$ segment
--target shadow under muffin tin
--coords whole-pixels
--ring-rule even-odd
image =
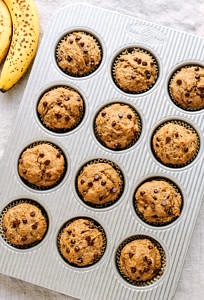
[[[48,209],[49,229],[43,243],[29,250],[29,258],[24,249],[9,251],[4,240],[0,244],[0,250],[7,263],[0,261],[0,272],[22,279],[83,300],[107,299],[111,296],[114,300],[122,295],[123,300],[144,299],[171,299],[174,295],[186,251],[186,245],[195,224],[195,218],[198,213],[204,185],[200,170],[203,157],[203,133],[202,111],[183,111],[170,100],[167,82],[172,69],[185,60],[186,65],[203,60],[202,41],[180,32],[174,37],[170,29],[153,26],[152,24],[129,17],[80,4],[63,8],[52,22],[47,32],[43,37],[42,44],[35,61],[16,122],[3,165],[0,185],[2,196],[2,206],[6,207],[10,199],[19,199],[23,196],[27,199],[34,199]],[[133,194],[139,183],[153,177],[162,178],[165,172],[165,179],[175,183],[182,196],[182,202],[181,214],[175,221],[164,226],[148,224],[135,213],[133,201]],[[79,270],[77,266],[69,264],[62,258],[58,248],[60,231],[68,221],[82,216],[93,220],[103,228],[106,238],[106,246],[103,257],[92,264]],[[48,189],[29,185],[18,176],[16,168],[22,150],[36,141],[45,141],[62,149],[66,162],[66,174],[63,178],[63,184],[56,183]],[[102,148],[95,134],[94,119],[99,111],[114,102],[126,104],[135,109],[139,118],[140,131],[135,144],[123,150]],[[192,125],[198,137],[198,147],[196,155],[188,165],[176,166],[159,164],[151,146],[153,134],[160,125],[169,121],[174,120]],[[97,160],[110,162],[120,170],[120,176],[124,180],[122,189],[118,199],[103,206],[87,205],[80,196],[76,187],[76,178],[86,163]],[[84,101],[85,111],[82,118],[76,126],[67,131],[63,129],[58,131],[44,130],[44,125],[37,112],[37,107],[40,97],[47,91],[58,86],[67,87],[79,92]],[[146,282],[133,282],[123,276],[117,266],[118,254],[125,242],[135,238],[144,236],[161,246],[163,261],[161,271],[154,281]],[[62,71],[57,62],[58,43],[74,32],[81,32],[93,37],[99,47],[101,59],[95,68],[84,74],[74,74]],[[130,53],[134,50],[150,55],[156,67],[156,76],[152,84],[143,90],[131,92],[121,88],[114,78],[115,59],[119,62],[121,53]],[[188,40],[188,57],[181,54],[178,61],[177,54],[184,39]],[[134,61],[137,65],[145,68],[147,62],[135,56]],[[31,261],[33,265],[29,273],[19,266],[26,264]],[[77,42],[86,56],[85,44],[76,36]],[[67,60],[73,62],[73,58],[67,53]],[[143,70],[147,80],[151,75]],[[16,259],[19,263],[18,267],[13,263]],[[194,45],[198,50],[194,52]],[[47,49],[54,50],[47,53]],[[98,180],[97,175],[94,180]]]

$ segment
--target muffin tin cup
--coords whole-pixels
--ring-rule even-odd
[[[142,234],[136,234],[138,235],[131,236],[127,238],[118,246],[115,256],[115,261],[116,267],[121,277],[130,284],[134,286],[143,287],[151,286],[155,283],[161,278],[165,271],[167,262],[166,259],[166,255],[165,251],[159,242],[151,236]],[[150,280],[143,281],[139,281],[133,280],[126,275],[122,270],[120,266],[120,258],[121,252],[125,245],[135,240],[140,240],[143,239],[147,239],[151,241],[156,247],[158,249],[161,256],[161,269],[158,270],[157,274]]]
[[[139,139],[141,135],[142,131],[142,120],[139,114],[134,107],[129,104],[120,101],[116,101],[107,104],[100,108],[100,109],[97,113],[94,119],[93,126],[93,130],[96,138],[99,142],[102,145],[106,148],[113,151],[123,151],[128,149],[135,145]],[[128,106],[136,117],[138,124],[139,130],[137,134],[131,143],[130,143],[125,147],[118,147],[114,148],[110,147],[101,139],[99,134],[97,130],[96,121],[96,120],[99,115],[101,111],[107,107],[109,107],[114,104],[117,104],[124,105]]]
[[[200,137],[198,133],[194,127],[189,123],[188,122],[181,119],[173,119],[171,120],[167,120],[163,122],[158,126],[155,128],[152,134],[151,139],[151,150],[156,160],[165,166],[171,168],[176,169],[183,168],[191,164],[196,158],[199,152],[200,148]],[[172,164],[164,163],[157,155],[153,147],[153,138],[155,133],[161,128],[165,125],[170,123],[177,124],[182,126],[189,130],[197,135],[197,139],[198,143],[196,151],[193,157],[186,162],[187,163],[179,164]]]
[[[0,232],[1,236],[6,243],[14,248],[22,250],[26,250],[34,247],[43,241],[48,231],[49,227],[49,222],[48,215],[44,207],[37,202],[33,200],[29,199],[21,198],[23,199],[17,199],[7,204],[2,211],[0,217]],[[19,204],[23,204],[21,203],[26,203],[31,204],[35,206],[40,210],[42,214],[45,218],[47,224],[47,228],[44,234],[43,235],[42,239],[35,241],[35,242],[24,245],[18,245],[10,242],[6,237],[4,233],[3,224],[2,226],[3,217],[8,210],[13,207],[14,207]]]
[[[167,90],[168,88],[168,94],[172,102],[178,107],[183,110],[187,112],[198,112],[204,109],[204,105],[198,108],[184,107],[179,103],[178,102],[174,97],[171,92],[171,88],[170,87],[171,83],[174,78],[181,70],[185,68],[187,69],[191,67],[200,67],[204,68],[204,67],[199,61],[198,63],[194,62],[186,62],[176,68],[172,73],[168,81]]]
[[[18,163],[19,164],[20,159],[23,152],[28,149],[31,149],[36,146],[40,144],[47,144],[52,146],[57,150],[58,150],[61,155],[63,155],[64,159],[64,163],[65,163],[64,167],[64,171],[60,178],[52,185],[46,186],[38,186],[34,184],[31,183],[20,175],[18,171],[18,174],[22,182],[29,187],[34,190],[39,191],[45,191],[53,188],[58,186],[61,183],[65,176],[67,171],[68,166],[66,157],[62,149],[55,144],[51,142],[41,140],[43,141],[36,141],[30,144],[22,150],[22,151],[19,156]],[[17,167],[18,170],[18,165]]]
[[[99,262],[102,258],[106,250],[107,244],[107,239],[105,231],[103,227],[94,219],[90,217],[84,216],[78,216],[69,220],[63,224],[58,233],[57,238],[57,248],[60,255],[64,262],[71,266],[75,268],[81,269],[85,269],[91,267],[92,267]],[[63,255],[60,249],[60,239],[61,235],[66,227],[67,226],[73,222],[74,221],[79,219],[81,219],[91,221],[98,230],[102,233],[103,239],[103,246],[101,252],[101,253],[92,263],[82,266],[69,262]]]
[[[77,32],[85,34],[93,38],[101,53],[101,58],[99,63],[89,72],[87,72],[83,74],[77,74],[69,72],[64,70],[59,66],[59,69],[65,74],[72,77],[79,78],[87,77],[88,76],[95,72],[99,67],[103,59],[103,50],[101,44],[94,34],[86,30],[78,29],[77,31],[73,30],[68,32],[58,41],[55,52],[56,61],[57,65],[58,65],[58,52],[61,44],[65,41],[66,41],[67,37],[74,32]]]
[[[78,127],[81,123],[84,117],[86,111],[86,107],[84,99],[82,95],[74,88],[70,86],[66,85],[58,85],[51,87],[45,91],[43,93],[40,97],[38,103],[37,102],[37,107],[38,107],[40,101],[44,95],[48,92],[56,89],[57,88],[64,88],[68,90],[77,92],[81,98],[83,102],[83,111],[80,117],[76,123],[72,126],[68,128],[56,128],[54,129],[48,126],[44,121],[40,114],[37,110],[38,109],[36,107],[36,112],[39,120],[44,127],[48,130],[54,133],[61,134],[68,133],[72,131]]]
[[[160,70],[159,69],[159,65],[158,61],[154,55],[150,50],[146,49],[141,46],[129,46],[122,50],[116,56],[113,61],[111,69],[112,77],[113,81],[118,88],[122,91],[128,94],[137,95],[139,95],[145,93],[149,91],[153,88],[157,81],[159,77]],[[125,54],[131,53],[135,50],[136,50],[139,52],[147,54],[151,57],[154,63],[154,65],[156,69],[157,74],[153,83],[147,89],[139,91],[132,91],[122,88],[117,81],[115,77],[115,67],[119,60],[120,60],[121,56]]]
[[[183,194],[181,190],[173,181],[166,177],[159,176],[155,176],[146,179],[141,182],[136,188],[133,195],[133,207],[135,212],[140,219],[145,223],[156,228],[156,227],[161,228],[159,227],[164,227],[174,223],[177,220],[181,217],[182,212],[184,204],[184,198]],[[169,221],[165,222],[151,222],[145,219],[143,215],[138,209],[136,202],[136,198],[135,196],[138,189],[142,184],[147,182],[151,182],[153,180],[161,180],[170,184],[175,190],[177,192],[181,195],[181,200],[180,215],[173,218]]]
[[[76,175],[75,180],[75,188],[78,195],[81,201],[88,206],[93,207],[91,208],[101,209],[109,207],[115,204],[121,197],[124,191],[125,185],[125,179],[121,169],[120,168],[117,164],[110,160],[102,158],[98,158],[97,160],[96,158],[84,164],[79,170]],[[77,179],[78,177],[86,166],[91,165],[96,163],[106,163],[113,167],[117,172],[122,182],[122,184],[120,192],[118,196],[112,201],[102,204],[95,204],[84,200],[78,189],[77,183]]]

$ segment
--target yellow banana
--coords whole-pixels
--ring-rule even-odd
[[[23,76],[26,72],[34,58],[35,57],[38,45],[40,32],[40,25],[38,13],[34,0],[3,0],[7,6],[11,16],[13,27],[13,31],[12,38],[9,50],[5,61],[3,67],[0,78],[0,89],[2,92],[6,92],[16,84]]]
[[[3,61],[8,51],[11,39],[12,31],[12,26],[11,17],[7,7],[3,1],[1,0],[0,1],[0,63]]]

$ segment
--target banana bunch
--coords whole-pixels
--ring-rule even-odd
[[[37,9],[34,0],[0,0],[0,62],[4,61],[4,62],[0,77],[0,91],[5,92],[11,88],[21,79],[28,69],[36,54],[38,46],[40,31],[40,24]]]

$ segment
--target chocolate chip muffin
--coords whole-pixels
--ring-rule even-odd
[[[38,189],[45,189],[53,187],[61,181],[65,173],[66,169],[66,160],[64,155],[60,149],[56,146],[47,142],[36,143],[32,144],[23,151],[20,156],[18,163],[18,171],[21,178],[25,183],[33,188]]]
[[[135,285],[139,285],[142,283],[150,284],[152,279],[153,281],[163,273],[162,268],[163,260],[161,252],[157,245],[148,238],[142,237],[138,238],[126,241],[123,245],[118,253],[118,258],[117,262],[119,271],[124,278],[129,282]]]
[[[70,221],[63,227],[58,236],[58,248],[60,253],[65,261],[74,266],[79,267],[84,267],[92,265],[97,262],[101,258],[104,253],[106,246],[106,238],[105,233],[102,227],[98,223],[93,220],[85,218],[77,218]]]
[[[133,145],[138,139],[140,135],[141,131],[141,122],[140,118],[135,109],[127,104],[121,103],[114,103],[106,106],[100,110],[95,119],[94,124],[95,133],[98,140],[105,146],[110,149],[117,150],[122,150],[127,148]]]
[[[85,108],[83,99],[79,93],[73,89],[61,86],[59,86],[50,90],[43,94],[38,103],[37,110],[39,117],[42,123],[49,129],[55,132],[65,132],[69,131],[77,126],[81,121],[83,117]]]
[[[158,75],[158,65],[156,59],[150,53],[143,49],[139,48],[135,48],[133,49],[128,49],[124,51],[116,57],[115,61],[113,64],[113,77],[115,82],[119,88],[128,93],[141,93],[145,92],[151,88],[155,83],[157,79]]]
[[[180,192],[173,183],[169,183],[171,182],[163,179],[157,178],[159,179],[154,179],[143,182],[136,190],[134,198],[134,204],[136,212],[142,219],[144,221],[152,225],[165,225],[170,223],[180,216],[181,211],[182,207],[182,196]]]
[[[39,243],[44,237],[47,231],[48,227],[48,220],[47,215],[43,209],[38,205],[21,200],[21,201],[11,204],[3,211],[1,219],[1,228],[2,234],[5,240],[10,244],[15,247],[20,248],[28,248],[33,246]]]
[[[158,128],[156,130],[153,135],[152,140],[152,146],[153,152],[156,157],[159,161],[165,165],[172,167],[182,167],[190,163],[196,156],[198,152],[199,148],[199,139],[198,135],[192,126],[184,122],[169,121],[164,123]]]
[[[123,188],[123,183],[124,185],[122,174],[119,169],[110,162],[102,162],[94,161],[85,165],[79,173],[76,179],[76,185],[78,193],[80,197],[85,203],[94,207],[101,207],[110,205],[117,201],[121,195]]]
[[[169,87],[170,95],[172,99],[177,105],[186,110],[199,110],[204,108],[204,67],[197,65],[192,66],[185,66],[180,69],[174,74],[170,80]]]
[[[68,33],[58,44],[56,51],[56,57],[57,63],[61,70],[69,75],[79,77],[88,75],[97,69],[101,62],[102,58],[102,50],[99,42],[94,36],[89,33],[81,31],[76,31]]]

